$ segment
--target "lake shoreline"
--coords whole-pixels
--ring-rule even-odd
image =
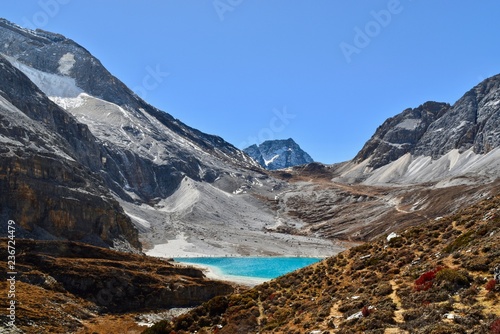
[[[207,279],[220,281],[242,285],[246,287],[252,287],[256,286],[272,279],[267,279],[251,277],[228,275],[223,274],[218,268],[213,266],[200,264],[181,262],[176,261],[176,264],[181,264],[188,267],[193,267],[201,270]]]
[[[237,284],[252,287],[288,273],[320,261],[324,259],[323,257],[285,257],[281,256],[271,257],[253,257],[190,257],[174,258],[175,263],[185,266],[190,266],[202,270],[206,278],[214,280],[218,280]],[[225,272],[224,268],[231,272],[229,273]],[[212,263],[202,263],[207,261]],[[197,258],[201,263],[196,261]]]

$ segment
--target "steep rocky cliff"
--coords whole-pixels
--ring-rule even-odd
[[[451,150],[457,149],[461,152],[471,149],[477,154],[485,154],[500,146],[500,74],[487,79],[480,83],[469,91],[452,106],[451,110],[438,119],[430,125],[428,130],[421,139],[418,146],[415,150],[415,155],[429,155],[436,158],[445,154]]]
[[[44,169],[43,173],[30,188],[17,195],[15,203],[12,196],[3,193],[2,214],[9,219],[16,219],[23,224],[33,237],[58,237],[90,241],[97,244],[112,244],[116,234],[128,239],[134,237],[132,244],[138,245],[136,232],[109,221],[130,222],[120,207],[124,207],[147,241],[153,238],[158,243],[165,243],[185,233],[191,237],[193,226],[220,225],[219,207],[212,208],[213,216],[185,217],[199,207],[213,204],[212,193],[218,193],[232,200],[234,209],[222,209],[228,216],[227,221],[236,221],[247,227],[254,223],[252,212],[261,212],[262,221],[273,220],[272,212],[262,209],[266,205],[243,193],[257,184],[262,186],[259,191],[269,192],[283,184],[268,177],[260,166],[244,153],[219,137],[205,134],[184,124],[180,121],[146,103],[106,70],[99,61],[80,45],[60,35],[40,30],[34,31],[22,28],[5,20],[0,20],[0,51],[5,74],[0,77],[3,102],[1,117],[6,120],[1,129],[4,155],[17,159],[12,161],[3,160],[6,170],[17,161],[23,168],[37,170],[37,166],[30,167],[32,151],[36,145],[37,157]],[[175,203],[180,191],[184,194],[183,181],[199,186],[197,190],[182,200],[183,204],[165,212],[165,203]],[[21,191],[10,174],[8,189],[13,193]],[[55,172],[46,172],[55,168],[68,171],[64,177]],[[111,211],[104,210],[98,202],[110,202]],[[24,154],[25,160],[19,160],[20,154],[15,155],[11,145]],[[79,232],[83,226],[91,226],[89,235]],[[28,197],[39,205],[25,204]],[[241,212],[242,207],[247,208],[248,215]],[[82,171],[69,172],[72,167]],[[200,240],[199,234],[193,240]],[[235,232],[241,231],[238,225]]]
[[[140,249],[137,230],[104,185],[103,181],[97,173],[106,155],[86,126],[78,123],[75,119],[47,98],[25,75],[15,68],[4,58],[0,56],[0,141],[2,142],[0,168],[0,214],[4,225],[8,219],[15,220],[19,225],[18,237],[53,238],[60,238],[83,241],[102,246],[108,247],[128,242],[132,247]]]
[[[388,119],[378,128],[373,136],[364,146],[354,159],[358,163],[371,157],[369,166],[376,169],[398,159],[406,153],[414,153],[421,139],[427,132],[430,125],[445,114],[450,108],[449,104],[433,102],[428,102],[414,109],[408,109],[394,117]]]
[[[223,177],[238,168],[258,170],[258,167],[239,150],[219,137],[205,134],[184,124],[180,121],[146,103],[106,70],[99,61],[80,45],[60,35],[40,30],[33,31],[21,28],[5,20],[0,20],[0,52],[8,57],[9,61],[29,77],[43,93],[76,117],[78,121],[88,126],[92,134],[99,139],[108,156],[101,171],[108,186],[125,200],[139,200],[146,202],[156,198],[165,198],[174,192],[184,175],[198,181],[212,182],[218,177]]]

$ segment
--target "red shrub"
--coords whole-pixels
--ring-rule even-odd
[[[500,334],[500,318],[496,320],[492,323],[492,324],[490,328],[490,334]]]
[[[485,287],[486,290],[491,292],[492,291],[494,290],[496,285],[496,280],[494,279],[490,279],[492,280],[488,281]]]
[[[361,311],[361,312],[363,316],[364,317],[368,317],[372,312],[372,311],[369,307],[365,306],[364,306]]]
[[[443,269],[443,267],[438,267],[433,270],[426,272],[419,277],[415,282],[415,287],[413,288],[417,291],[424,291],[428,290],[432,287],[434,278],[436,277],[436,273]]]

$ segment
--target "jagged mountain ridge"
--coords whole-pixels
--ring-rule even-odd
[[[229,155],[237,155],[241,156],[241,152],[218,136],[209,135],[188,126],[172,116],[153,107],[141,99],[118,79],[111,74],[96,58],[80,45],[62,35],[38,29],[34,31],[22,28],[4,19],[0,19],[0,27],[3,28],[1,38],[0,52],[15,58],[20,63],[43,72],[73,78],[75,86],[72,90],[65,90],[62,95],[60,90],[52,90],[50,86],[38,85],[48,89],[46,94],[52,97],[73,98],[83,92],[94,97],[122,106],[126,106],[128,112],[137,114],[139,118],[146,113],[151,114],[176,133],[186,137],[204,148],[213,150],[215,155],[221,155],[215,148]],[[35,53],[33,49],[34,44],[37,49]],[[242,159],[244,164],[246,160]]]
[[[88,167],[97,174],[139,230],[141,239],[148,249],[152,249],[151,255],[171,257],[173,251],[170,246],[174,239],[183,245],[176,248],[182,255],[200,252],[221,255],[294,254],[298,251],[294,244],[301,243],[307,254],[318,255],[324,251],[331,255],[339,250],[328,241],[302,236],[285,236],[275,231],[289,225],[301,225],[296,220],[279,217],[266,200],[287,187],[286,183],[268,176],[265,171],[247,155],[219,137],[204,134],[185,125],[171,116],[147,104],[114,77],[84,48],[60,35],[39,30],[30,31],[2,19],[0,23],[0,52],[15,68],[23,73],[42,91],[37,93],[46,96],[88,129],[97,148],[79,150],[80,156],[74,160],[89,161],[95,167]],[[62,223],[58,228],[67,228]],[[15,133],[10,139],[15,140]]]
[[[2,202],[2,216],[19,221],[26,229],[36,233],[28,236],[47,238],[60,237],[110,246],[116,233],[130,237],[130,243],[138,249],[137,232],[131,225],[128,231],[116,231],[108,224],[103,227],[99,221],[109,219],[126,225],[130,220],[109,192],[109,188],[120,200],[146,202],[171,195],[176,190],[185,175],[195,180],[211,182],[237,171],[256,170],[255,175],[261,175],[257,165],[240,151],[218,137],[203,134],[145,103],[114,77],[84,48],[58,34],[24,29],[4,20],[0,20],[1,85],[2,97],[7,100],[2,103],[4,155],[14,156],[2,160],[6,192],[1,193],[6,197]],[[14,195],[17,178],[24,170],[30,179],[26,182],[31,191],[30,198],[35,204],[32,208],[16,203],[9,204]],[[158,163],[145,148],[152,143],[140,143],[141,130],[150,131],[153,144],[163,144],[157,155],[162,160]],[[246,181],[241,178],[234,181],[220,182],[228,189],[237,189]],[[69,105],[80,111],[86,102],[92,107],[80,113],[68,114]],[[100,209],[100,195],[112,204],[106,211]],[[103,138],[114,132],[124,135],[111,142]],[[100,122],[98,113],[108,111],[112,117]],[[124,119],[130,119],[117,128],[115,122]],[[56,169],[68,170],[67,174],[57,175]],[[53,184],[49,187],[34,184],[39,182]],[[37,162],[37,166],[29,167],[29,160]],[[65,195],[66,190],[80,195]],[[42,173],[42,181],[36,179],[38,173]],[[95,212],[87,208],[92,202]],[[19,114],[26,119],[19,123]],[[33,145],[39,146],[32,152]],[[72,178],[78,181],[67,182]]]
[[[475,202],[494,193],[498,186],[500,171],[500,74],[480,82],[454,104],[427,102],[416,108],[410,108],[384,122],[353,160],[329,166],[318,164],[311,164],[276,174],[291,182],[303,181],[276,197],[281,211],[298,218],[307,224],[302,228],[324,237],[367,241],[385,232],[414,225],[427,219],[450,214],[464,205]]]
[[[428,102],[414,109],[407,109],[400,114],[385,121],[379,128],[354,159],[355,163],[371,158],[369,165],[375,169],[396,160],[405,154],[410,153],[417,156],[429,156],[436,159],[457,148],[461,153],[471,148],[475,154],[485,154],[500,145],[500,138],[498,129],[500,125],[500,116],[498,111],[500,107],[500,75],[496,75],[483,81],[469,91],[452,106],[446,103]]]
[[[447,179],[456,179],[464,175],[481,178],[485,181],[495,179],[500,167],[495,161],[500,154],[500,74],[482,81],[452,105],[446,103],[428,102],[414,109],[407,109],[400,114],[385,121],[351,162],[346,163],[337,170],[340,175],[336,180],[346,182],[363,182],[367,184],[411,184],[429,182],[437,182]]]
[[[2,30],[0,42],[0,52],[10,57],[13,64],[23,71],[48,96],[71,112],[74,107],[87,109],[82,113],[72,113],[83,123],[89,125],[90,130],[103,141],[112,134],[117,136],[107,140],[120,147],[112,158],[121,168],[113,174],[123,174],[123,179],[116,175],[111,176],[119,186],[112,188],[122,196],[126,195],[120,189],[127,187],[144,201],[159,197],[165,197],[172,193],[184,174],[194,179],[212,182],[221,174],[220,161],[249,169],[257,167],[236,148],[219,137],[204,134],[187,126],[166,113],[160,111],[140,99],[121,82],[107,71],[99,61],[78,44],[59,35],[39,30],[35,31],[25,30],[5,21],[0,21]],[[152,132],[145,141],[142,137],[146,128]],[[141,187],[141,184],[153,184],[156,176],[157,187]],[[105,118],[95,113],[112,112],[112,116]],[[109,133],[118,123],[122,127],[114,133]],[[161,145],[161,149],[155,150],[149,146]],[[94,114],[88,111],[93,108]],[[216,157],[211,159],[207,155]],[[127,166],[134,166],[132,170]]]
[[[396,160],[407,153],[414,153],[419,142],[427,132],[430,125],[445,114],[450,109],[450,105],[445,103],[428,102],[414,109],[410,108],[395,116],[386,120],[376,131],[372,138],[366,142],[364,146],[353,160],[356,162],[361,162],[370,158],[369,166],[376,169]]]
[[[263,167],[270,170],[284,169],[285,168],[312,163],[313,161],[309,154],[302,150],[298,144],[291,138],[284,140],[267,140],[258,145],[256,144],[242,150],[256,161]]]

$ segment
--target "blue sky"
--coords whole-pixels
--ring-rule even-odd
[[[317,161],[333,163],[351,159],[385,119],[430,100],[453,103],[468,90],[485,78],[500,73],[500,3],[496,0],[472,1],[428,0],[182,0],[20,0],[4,4],[0,15],[22,26],[58,32],[74,40],[90,51],[116,76],[149,102],[189,125],[208,133],[219,135],[239,148],[262,140],[293,138]]]

